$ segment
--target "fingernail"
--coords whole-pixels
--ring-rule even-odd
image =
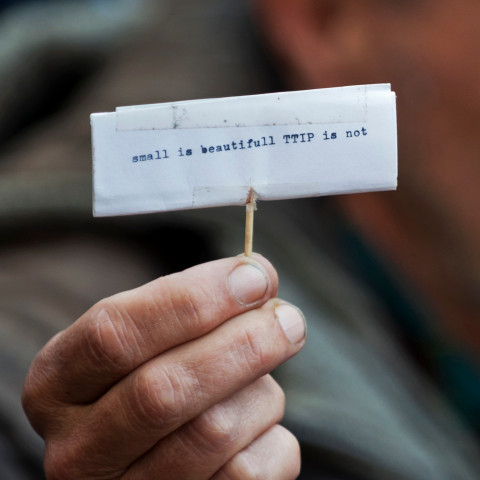
[[[261,267],[250,263],[243,263],[236,267],[230,274],[228,280],[229,287],[232,294],[240,305],[251,305],[263,298],[268,288],[268,277]]]
[[[305,318],[299,309],[289,304],[281,304],[276,307],[275,312],[277,318],[287,338],[291,344],[297,344],[304,340],[306,333],[306,323]]]

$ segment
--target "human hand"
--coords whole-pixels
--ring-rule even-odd
[[[46,442],[45,470],[48,480],[115,479],[135,480],[155,478],[183,480],[261,479],[290,480],[298,475],[300,463],[298,443],[289,432],[277,424],[283,416],[284,399],[282,390],[267,373],[299,351],[304,345],[305,327],[303,318],[297,309],[276,299],[278,279],[273,268],[264,258],[255,255],[253,259],[237,257],[204,264],[100,301],[70,327],[53,338],[38,355],[32,364],[24,386],[23,405],[33,426]]]

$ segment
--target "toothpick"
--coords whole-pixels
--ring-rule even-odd
[[[249,258],[252,254],[253,246],[253,234],[254,216],[254,212],[256,209],[256,200],[257,196],[254,190],[251,188],[247,199],[246,210],[246,217],[245,240],[245,256]]]

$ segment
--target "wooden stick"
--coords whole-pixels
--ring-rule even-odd
[[[249,195],[247,199],[246,210],[246,216],[245,239],[245,256],[249,257],[252,255],[253,245],[253,236],[254,216],[254,212],[256,209],[256,199],[257,197],[253,189],[250,189]]]

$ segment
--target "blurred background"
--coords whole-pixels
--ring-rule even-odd
[[[112,111],[116,106],[264,91],[265,71],[251,66],[252,56],[256,55],[243,2],[212,2],[207,7],[186,1],[174,6],[168,1],[150,2],[145,0],[49,1],[25,1],[4,1],[0,5],[0,69],[0,104],[3,112],[0,120],[1,164],[2,172],[35,170],[39,175],[43,166],[58,168],[58,174],[89,174],[89,137],[88,116],[92,111]],[[7,207],[5,198],[2,203],[5,213],[16,206]],[[86,191],[83,207],[91,201]],[[71,191],[65,202],[73,202]]]
[[[89,114],[127,105],[272,92],[285,89],[250,18],[249,2],[233,0],[0,0],[0,480],[42,479],[43,444],[25,419],[20,402],[23,380],[33,356],[57,332],[66,327],[99,299],[204,261],[242,252],[244,210],[233,208],[104,219],[92,219],[92,177]],[[303,479],[395,480],[474,479],[478,473],[478,454],[474,430],[480,426],[480,375],[460,353],[454,355],[421,322],[430,315],[401,282],[400,288],[326,198],[262,205],[257,217],[255,249],[267,255],[279,269],[283,297],[300,305],[309,320],[309,342],[304,352],[277,374],[288,395],[286,425],[294,431],[302,444],[304,459]],[[403,106],[416,107],[406,89],[413,84],[419,97],[425,97],[423,79],[415,80],[408,55],[394,61],[394,71],[406,70],[407,82],[397,90]],[[373,70],[359,80],[389,82]],[[408,116],[400,117],[401,129],[409,131]],[[410,153],[408,141],[402,141],[403,153]],[[451,397],[445,404],[439,389]],[[423,215],[414,203],[410,211]]]

